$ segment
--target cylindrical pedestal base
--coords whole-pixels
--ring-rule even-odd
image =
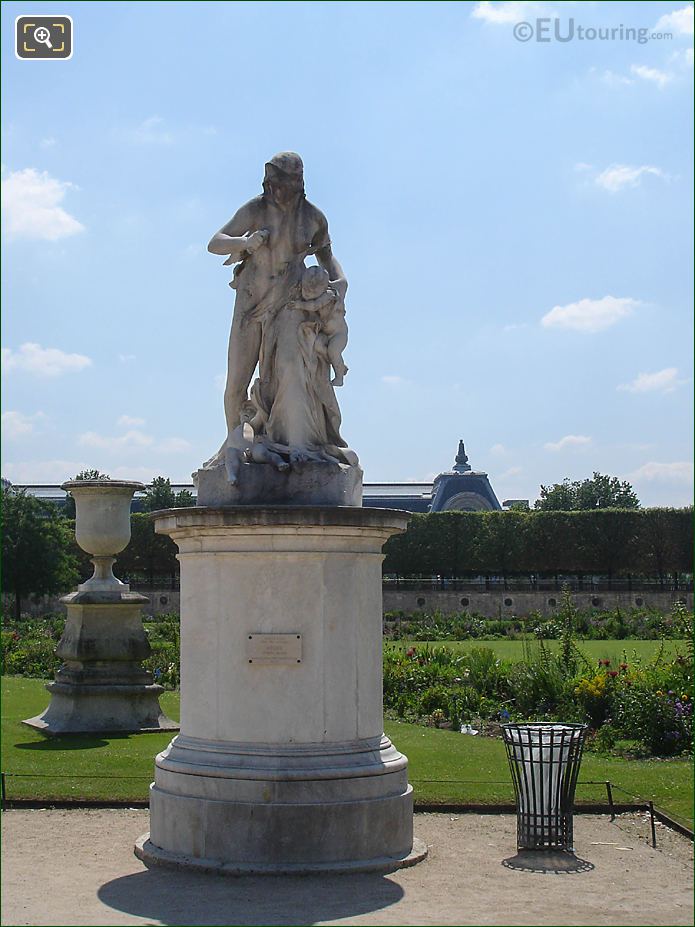
[[[383,734],[381,648],[381,549],[386,539],[406,525],[406,513],[358,508],[197,508],[162,512],[155,527],[173,538],[180,550],[182,609],[181,652],[182,714],[181,733],[158,758],[150,799],[151,832],[135,847],[139,857],[156,864],[185,865],[228,873],[391,870],[423,858],[425,847],[413,854],[412,790],[407,781],[407,760]]]

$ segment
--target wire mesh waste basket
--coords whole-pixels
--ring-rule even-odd
[[[582,754],[586,725],[580,724],[537,723],[518,724],[507,723],[502,727],[517,803],[517,847],[527,849],[556,849],[573,850],[573,807],[575,790]]]

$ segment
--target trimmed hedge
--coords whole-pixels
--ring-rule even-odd
[[[549,511],[471,512],[446,512],[413,516],[406,533],[389,539],[385,547],[384,573],[400,575],[436,574],[444,576],[538,574],[656,575],[663,577],[670,573],[688,573],[692,571],[693,527],[693,509],[664,509],[634,510],[612,509],[570,512]]]

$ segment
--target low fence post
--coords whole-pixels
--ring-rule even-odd
[[[649,801],[650,822],[651,826],[652,846],[656,849],[656,836],[655,823],[654,806],[653,801]]]

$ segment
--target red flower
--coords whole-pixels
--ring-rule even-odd
[[[608,672],[608,675],[612,678],[614,678],[618,676],[618,672],[614,670],[612,670]]]
[[[416,653],[416,649],[411,647],[407,650],[406,655],[407,657],[412,658],[415,654]]]
[[[626,663],[620,663],[619,665],[619,669],[622,671],[626,671],[628,668],[628,664]]]

